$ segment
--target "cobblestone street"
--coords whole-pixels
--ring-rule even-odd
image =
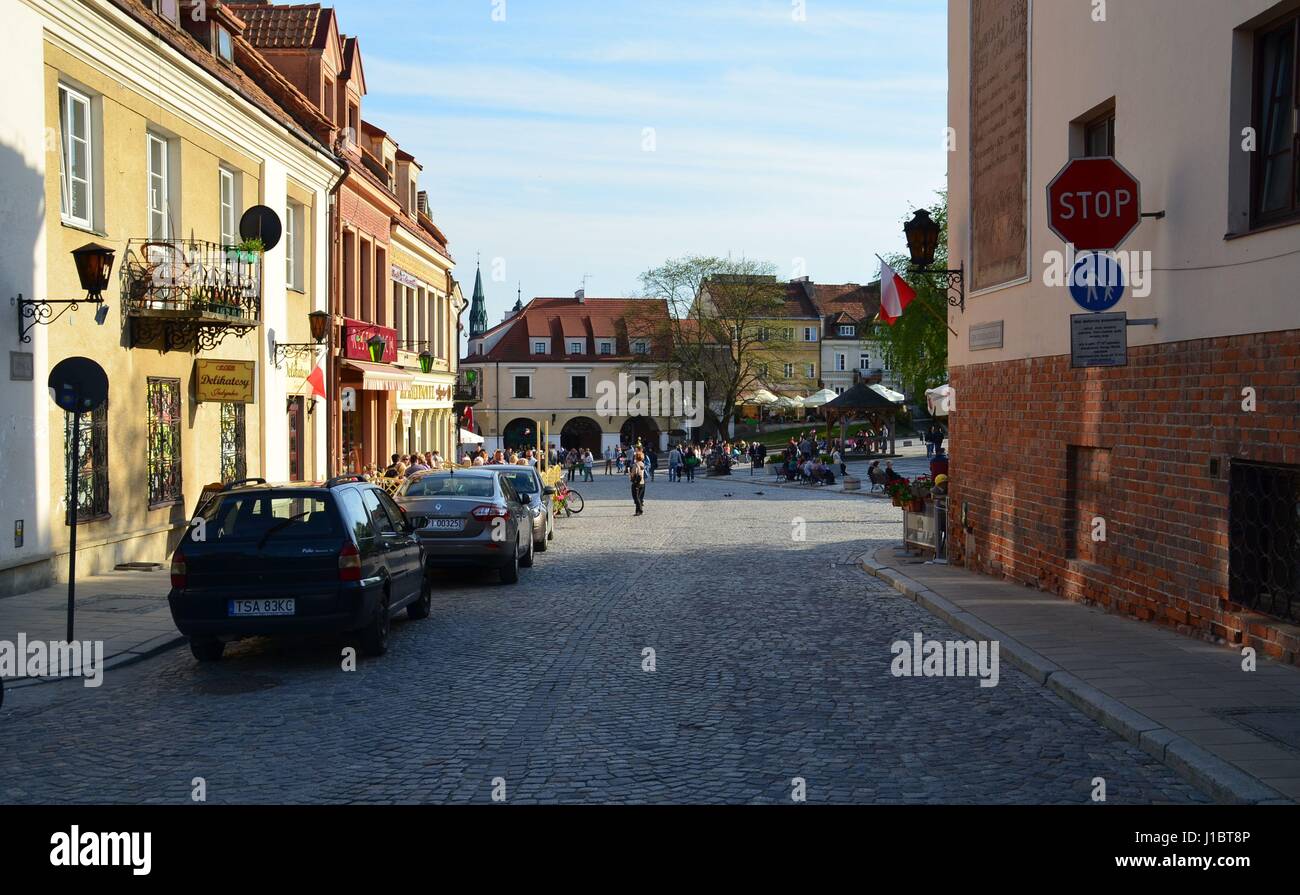
[[[472,575],[441,581],[430,620],[395,623],[389,654],[342,672],[337,641],[249,641],[229,650],[225,662],[200,667],[184,648],[108,674],[99,690],[67,682],[14,691],[0,710],[0,802],[187,802],[195,777],[204,777],[210,802],[490,802],[495,778],[503,778],[510,803],[790,803],[793,778],[805,779],[809,803],[1089,803],[1095,777],[1105,778],[1108,803],[1209,801],[1173,772],[1085,717],[1003,661],[998,686],[982,689],[974,678],[897,678],[890,675],[892,641],[964,639],[856,566],[859,556],[898,536],[898,513],[888,502],[753,484],[744,472],[733,480],[650,484],[646,516],[634,518],[624,479],[597,475],[580,516],[560,521],[556,540],[514,588]],[[654,649],[655,671],[641,669],[646,647]]]

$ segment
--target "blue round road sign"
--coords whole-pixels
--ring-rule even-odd
[[[1120,264],[1114,256],[1090,251],[1079,256],[1071,272],[1069,283],[1069,288],[1074,301],[1086,311],[1097,313],[1108,311],[1120,302],[1125,292],[1124,274]]]

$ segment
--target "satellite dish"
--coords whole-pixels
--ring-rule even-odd
[[[249,208],[241,217],[239,231],[242,239],[261,239],[265,251],[270,251],[278,245],[283,233],[283,226],[280,218],[274,210],[264,205],[257,205]]]
[[[58,407],[66,412],[80,414],[91,412],[101,406],[108,396],[108,378],[103,368],[96,361],[83,357],[70,357],[58,363],[50,372],[48,382],[52,398]]]

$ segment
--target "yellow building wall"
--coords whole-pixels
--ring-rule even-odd
[[[79,533],[79,571],[87,574],[108,570],[119,561],[165,561],[181,527],[194,511],[203,486],[220,478],[220,405],[195,403],[192,388],[195,354],[185,350],[166,352],[150,346],[130,347],[119,278],[129,240],[148,236],[146,134],[151,126],[172,139],[172,152],[179,151],[179,194],[173,226],[176,238],[220,240],[219,168],[222,164],[241,172],[243,206],[254,204],[260,194],[259,165],[186,121],[169,114],[47,42],[45,82],[46,121],[59,121],[58,87],[61,78],[95,96],[92,116],[103,134],[93,168],[97,182],[96,233],[61,224],[58,131],[54,129],[46,186],[49,298],[75,298],[81,292],[70,251],[88,242],[98,242],[117,251],[112,281],[104,299],[111,306],[105,326],[95,326],[93,308],[84,305],[48,328],[50,366],[67,356],[82,355],[97,359],[109,377],[109,518],[82,524]],[[149,376],[181,380],[183,502],[167,508],[148,509],[147,466],[146,380]],[[63,520],[65,499],[63,413],[50,406],[51,519]],[[196,356],[227,360],[257,360],[260,330],[241,338],[230,336],[220,346]],[[261,473],[259,416],[256,404],[246,407],[247,475]],[[52,541],[57,575],[64,574],[67,556],[67,527],[56,523]],[[305,298],[301,316],[302,341],[306,341]]]

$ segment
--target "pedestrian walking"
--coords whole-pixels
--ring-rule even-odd
[[[594,463],[594,457],[592,453],[589,449],[584,449],[582,455],[582,464],[584,476],[583,482],[595,482],[592,471]]]
[[[700,462],[696,447],[691,446],[683,460],[683,465],[686,475],[686,480],[693,483],[695,480],[695,470]]]
[[[657,468],[658,456],[653,448],[648,448],[645,455],[646,459],[646,465],[649,481],[654,482]]]
[[[679,445],[674,445],[670,451],[668,460],[669,482],[679,482],[681,477],[682,452]]]
[[[612,445],[606,445],[603,452],[605,463],[605,475],[608,476],[612,474],[614,458],[614,449]]]
[[[643,515],[644,509],[645,481],[645,459],[643,453],[637,452],[629,464],[629,478],[635,509],[634,515],[638,516]]]

